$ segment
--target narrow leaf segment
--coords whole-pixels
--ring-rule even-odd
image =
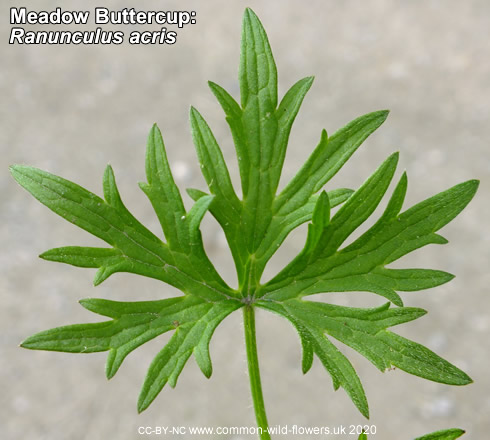
[[[413,440],[454,440],[462,436],[465,432],[464,430],[456,428],[451,429],[442,430],[431,433],[415,439]],[[368,440],[367,434],[363,433],[358,437],[358,440]]]
[[[442,430],[416,438],[415,440],[453,440],[458,438],[462,436],[465,432],[465,431],[461,429],[456,428],[454,429]]]

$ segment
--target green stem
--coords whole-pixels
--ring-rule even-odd
[[[247,358],[252,398],[258,427],[261,432],[259,438],[262,440],[270,440],[271,438],[268,431],[268,425],[263,396],[260,375],[259,365],[257,351],[255,325],[255,315],[253,306],[248,305],[243,308],[243,312],[245,335]]]

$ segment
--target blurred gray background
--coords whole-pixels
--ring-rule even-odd
[[[144,153],[147,133],[155,121],[162,129],[175,178],[180,187],[206,188],[199,171],[188,124],[189,105],[196,106],[211,125],[238,184],[236,160],[230,135],[221,110],[205,83],[213,79],[238,98],[237,76],[241,19],[245,5],[254,8],[268,32],[278,68],[281,95],[299,78],[312,74],[317,77],[293,128],[282,182],[283,186],[315,147],[323,127],[331,133],[361,114],[386,107],[391,115],[328,186],[357,187],[392,151],[401,151],[399,175],[406,168],[410,182],[406,207],[470,177],[482,179],[479,193],[467,209],[442,232],[451,244],[425,248],[404,259],[399,266],[439,268],[458,275],[451,283],[432,290],[402,294],[407,305],[426,308],[430,314],[396,331],[426,345],[468,372],[476,384],[459,388],[427,382],[398,370],[382,374],[354,351],[345,349],[364,383],[372,415],[369,423],[377,426],[376,440],[410,439],[437,429],[456,426],[468,429],[467,439],[487,439],[490,427],[489,366],[489,189],[490,159],[489,150],[490,4],[487,0],[415,1],[216,1],[64,2],[64,8],[92,10],[97,6],[161,10],[197,10],[197,23],[179,30],[175,46],[33,46],[8,45],[10,6],[24,6],[31,10],[54,9],[59,1],[2,1],[1,92],[1,252],[0,439],[136,439],[138,426],[254,426],[254,419],[249,392],[240,313],[232,315],[217,330],[211,346],[215,374],[206,381],[191,357],[175,389],[166,388],[147,411],[138,416],[135,403],[148,365],[169,335],[158,338],[130,355],[115,378],[108,383],[104,375],[105,352],[86,356],[23,350],[17,347],[21,340],[38,331],[65,324],[100,320],[77,303],[80,298],[97,297],[119,300],[151,300],[179,293],[157,281],[118,273],[96,288],[92,286],[93,271],[49,263],[36,258],[43,251],[61,245],[99,245],[99,241],[53,214],[14,183],[6,170],[9,163],[27,163],[64,176],[101,195],[101,177],[106,163],[112,163],[125,204],[147,226],[159,235],[157,219],[136,182],[144,180]],[[330,378],[317,360],[306,377],[300,372],[300,343],[291,325],[273,315],[259,312],[257,325],[265,397],[271,425],[332,426],[366,424],[342,389],[334,393]],[[235,286],[234,270],[223,236],[214,220],[207,215],[202,226],[208,252],[225,279]],[[272,276],[303,247],[305,228],[298,229],[275,256],[265,276]],[[381,305],[383,299],[367,293],[323,297],[341,304]],[[140,26],[134,29],[156,29],[160,26]],[[95,29],[92,15],[87,30]],[[130,33],[131,27],[112,27]]]

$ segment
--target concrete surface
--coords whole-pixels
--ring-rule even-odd
[[[143,415],[136,413],[136,401],[147,367],[167,337],[158,338],[130,355],[115,378],[108,383],[104,376],[105,353],[84,356],[21,350],[18,342],[35,332],[64,324],[99,320],[77,304],[78,299],[90,296],[120,300],[158,299],[177,294],[176,290],[153,280],[118,273],[95,289],[91,283],[94,271],[47,263],[36,256],[48,248],[65,245],[97,245],[99,241],[53,214],[16,185],[6,170],[9,163],[27,163],[62,175],[100,194],[102,173],[107,162],[113,165],[124,200],[137,217],[158,233],[157,219],[136,183],[144,179],[145,139],[153,121],[160,125],[179,186],[203,188],[188,126],[188,106],[195,105],[210,123],[238,182],[231,138],[220,108],[205,83],[214,80],[236,96],[241,16],[246,5],[254,8],[267,29],[278,66],[281,95],[296,79],[313,74],[317,77],[293,129],[282,183],[291,177],[312,150],[324,126],[331,133],[360,114],[383,108],[391,108],[391,115],[329,186],[358,186],[392,151],[400,151],[400,171],[406,169],[410,180],[407,206],[468,178],[482,179],[478,195],[462,215],[442,231],[451,244],[426,248],[405,259],[401,265],[438,268],[458,275],[451,283],[429,291],[403,294],[407,305],[428,309],[428,316],[399,328],[400,333],[423,343],[467,371],[476,383],[462,389],[431,383],[396,370],[381,375],[369,362],[347,349],[364,384],[369,402],[378,440],[410,439],[436,429],[457,426],[468,429],[468,439],[486,439],[490,428],[489,365],[490,304],[489,299],[489,150],[490,4],[487,0],[447,1],[268,1],[137,1],[139,10],[197,10],[197,23],[178,31],[178,42],[172,46],[9,46],[8,8],[12,6],[52,10],[59,1],[2,1],[1,92],[1,251],[0,439],[137,439],[139,426],[254,426],[248,383],[240,313],[228,318],[216,332],[211,348],[214,370],[212,380],[206,380],[191,359],[174,390],[167,387]],[[304,378],[300,371],[300,347],[293,328],[275,316],[259,312],[258,327],[264,389],[271,425],[330,426],[366,424],[342,390],[333,393],[330,378],[318,361]],[[208,252],[225,278],[234,284],[234,272],[221,232],[209,215],[203,225]],[[265,275],[273,275],[303,247],[305,228],[290,236]],[[342,304],[380,304],[383,300],[366,293],[325,297]],[[70,9],[115,8],[115,3],[74,0],[63,5]],[[135,7],[135,2],[119,1],[116,8]],[[254,436],[201,437],[246,439]],[[289,435],[275,438],[319,438]],[[327,438],[358,438],[350,435]],[[96,28],[91,20],[86,29]],[[113,27],[128,32],[131,28]]]

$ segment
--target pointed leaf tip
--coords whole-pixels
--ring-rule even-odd
[[[323,229],[329,224],[330,220],[330,203],[328,195],[326,191],[322,191],[318,199],[313,212],[312,219],[312,223],[317,225]]]
[[[246,7],[244,13],[244,17],[248,16],[249,14],[256,17],[257,18],[258,18],[254,11],[249,7]]]
[[[398,162],[400,153],[397,151],[393,153],[388,157],[387,161],[393,161]]]
[[[371,119],[378,120],[378,124],[381,125],[387,118],[389,116],[390,110],[384,109],[386,110],[381,110],[375,111],[369,114],[367,114],[373,118]]]
[[[149,137],[152,138],[154,138],[155,135],[161,131],[156,123],[154,123],[151,128],[149,133]]]
[[[190,197],[195,201],[196,201],[203,197],[208,195],[208,194],[200,190],[193,188],[187,188],[186,191],[189,196]]]
[[[472,193],[472,198],[474,194],[475,194],[479,187],[480,181],[476,179],[472,179],[465,182],[461,185],[465,185],[465,187],[467,187],[469,193]]]
[[[161,131],[157,123],[155,123],[157,122],[153,123],[151,128],[150,130],[150,134],[152,134],[156,132],[159,133],[161,133]]]
[[[111,275],[115,272],[108,267],[102,266],[97,271],[95,275],[93,280],[93,284],[95,287],[99,285],[104,281]]]
[[[11,164],[13,165],[9,165],[9,171],[13,176],[16,171],[16,170],[19,165],[15,164]]]
[[[190,106],[190,114],[191,118],[202,119],[202,117],[199,111],[194,106]]]
[[[9,166],[9,170],[12,176],[17,183],[24,187],[24,185],[22,182],[24,176],[31,170],[35,169],[35,168],[24,165],[16,164]]]
[[[138,414],[141,414],[147,407],[148,406],[144,407],[143,402],[138,401],[137,406],[137,410]]]

